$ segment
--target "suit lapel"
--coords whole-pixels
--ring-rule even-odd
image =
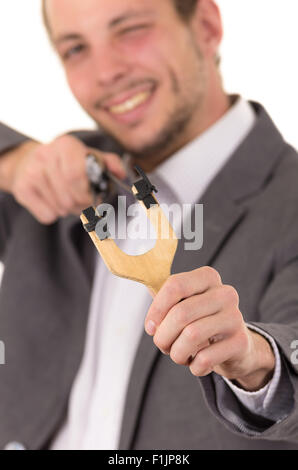
[[[204,204],[204,240],[203,247],[196,251],[186,251],[183,246],[186,240],[182,237],[179,241],[178,248],[172,266],[172,273],[186,272],[207,265],[212,265],[214,259],[231,232],[235,230],[246,214],[246,207],[240,202],[250,195],[258,191],[278,161],[284,144],[282,138],[264,109],[256,103],[252,103],[258,116],[257,123],[254,129],[213,180],[198,203]],[[155,346],[151,338],[144,332],[142,336],[133,366],[126,397],[126,402],[119,444],[119,449],[132,449],[140,413],[148,382],[161,353]]]

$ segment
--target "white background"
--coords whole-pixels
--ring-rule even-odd
[[[221,50],[224,81],[227,91],[240,93],[247,98],[258,100],[265,105],[286,138],[298,148],[297,116],[298,94],[298,50],[298,30],[297,26],[298,0],[218,0],[224,23],[225,34]],[[48,140],[67,129],[93,127],[91,121],[75,102],[68,90],[60,64],[49,44],[40,17],[40,0],[0,0],[0,56],[1,64],[0,87],[0,120],[38,139]]]
[[[298,148],[297,116],[298,100],[298,63],[297,59],[298,31],[297,25],[298,11],[298,0],[217,0],[221,10],[225,29],[224,40],[221,48],[222,70],[226,91],[239,93],[247,98],[259,101],[265,106],[287,140]],[[0,86],[0,120],[41,141],[47,141],[69,129],[92,128],[93,124],[72,97],[68,89],[61,66],[50,46],[41,21],[40,8],[40,0],[0,0],[0,59],[1,63]]]

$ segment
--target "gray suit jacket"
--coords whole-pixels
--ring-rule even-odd
[[[253,130],[214,179],[199,202],[204,204],[204,246],[197,252],[183,250],[184,240],[180,241],[172,269],[173,273],[188,271],[204,265],[214,266],[220,273],[225,284],[231,284],[239,291],[241,311],[246,321],[259,327],[274,337],[280,351],[287,382],[286,392],[279,396],[281,406],[288,411],[276,422],[252,414],[237,400],[233,393],[215,373],[201,379],[194,377],[186,367],[174,364],[168,356],[162,355],[144,331],[134,362],[127,393],[119,449],[298,449],[298,366],[291,362],[291,342],[298,339],[298,161],[296,151],[284,141],[265,110],[258,103],[252,103],[257,113],[257,122]],[[27,449],[46,449],[65,419],[70,391],[82,358],[94,267],[95,249],[77,217],[70,216],[50,226],[41,225],[7,193],[0,196],[0,252],[5,268],[0,295],[0,338],[6,344],[6,365],[0,367],[0,448],[12,441],[20,441]],[[2,126],[0,130],[0,149],[6,149],[24,138]],[[99,134],[91,132],[79,135],[87,144],[101,148],[107,144]],[[232,422],[239,418],[253,431],[252,436],[243,432]]]

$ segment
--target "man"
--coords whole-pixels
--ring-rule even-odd
[[[213,0],[182,1],[98,0],[45,0],[44,9],[46,23],[52,43],[61,57],[71,90],[82,106],[113,141],[105,140],[101,132],[62,136],[46,147],[28,141],[15,148],[25,138],[2,126],[2,152],[0,182],[2,191],[1,250],[5,268],[1,297],[1,336],[8,351],[7,365],[3,367],[0,391],[1,442],[4,447],[47,448],[194,449],[296,449],[298,435],[296,398],[298,390],[297,369],[292,353],[298,330],[296,315],[298,306],[297,279],[297,153],[284,142],[263,107],[226,94],[222,87],[217,54],[222,35],[221,16]],[[120,177],[126,177],[120,161],[112,152],[116,143],[158,183],[161,202],[204,203],[204,245],[201,250],[187,252],[181,239],[170,276],[153,301],[143,287],[108,276],[99,258],[94,268],[95,254],[77,219],[81,209],[91,204],[84,162],[90,147],[97,148],[110,169]],[[25,321],[19,326],[21,312]],[[17,393],[22,387],[22,401]]]

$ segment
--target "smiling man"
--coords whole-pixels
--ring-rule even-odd
[[[285,142],[262,106],[225,93],[220,75],[218,50],[223,35],[219,9],[212,0],[44,0],[43,5],[44,20],[51,41],[62,61],[70,88],[80,104],[99,126],[101,130],[62,136],[46,146],[31,141],[2,125],[0,129],[1,255],[6,267],[0,302],[1,338],[5,341],[8,360],[0,383],[0,445],[40,449],[298,449],[297,365],[291,362],[291,346],[298,336],[298,298],[297,191],[298,161],[296,151]],[[182,238],[174,260],[172,274],[152,301],[144,286],[111,276],[94,253],[76,215],[91,202],[84,160],[92,147],[118,177],[126,177],[119,155],[130,155],[130,164],[139,163],[159,189],[159,203],[204,203],[204,247],[199,251],[185,252]],[[18,327],[20,307],[27,322],[21,332]],[[126,252],[133,247],[125,240],[122,247]],[[22,387],[24,399],[20,402],[17,391]],[[7,403],[16,411],[8,415]]]
[[[147,169],[152,168],[205,130],[229,109],[229,100],[222,88],[220,75],[216,65],[217,51],[222,34],[220,19],[216,6],[211,2],[202,2],[199,15],[190,18],[196,7],[196,2],[187,2],[185,7],[182,2],[166,1],[124,2],[120,0],[111,2],[108,7],[96,1],[83,3],[78,0],[72,3],[70,12],[68,2],[53,1],[45,2],[45,16],[52,42],[62,60],[70,87],[74,95],[89,115],[128,150],[138,156]],[[175,5],[180,7],[188,26],[179,17]],[[206,20],[203,29],[199,25]]]

